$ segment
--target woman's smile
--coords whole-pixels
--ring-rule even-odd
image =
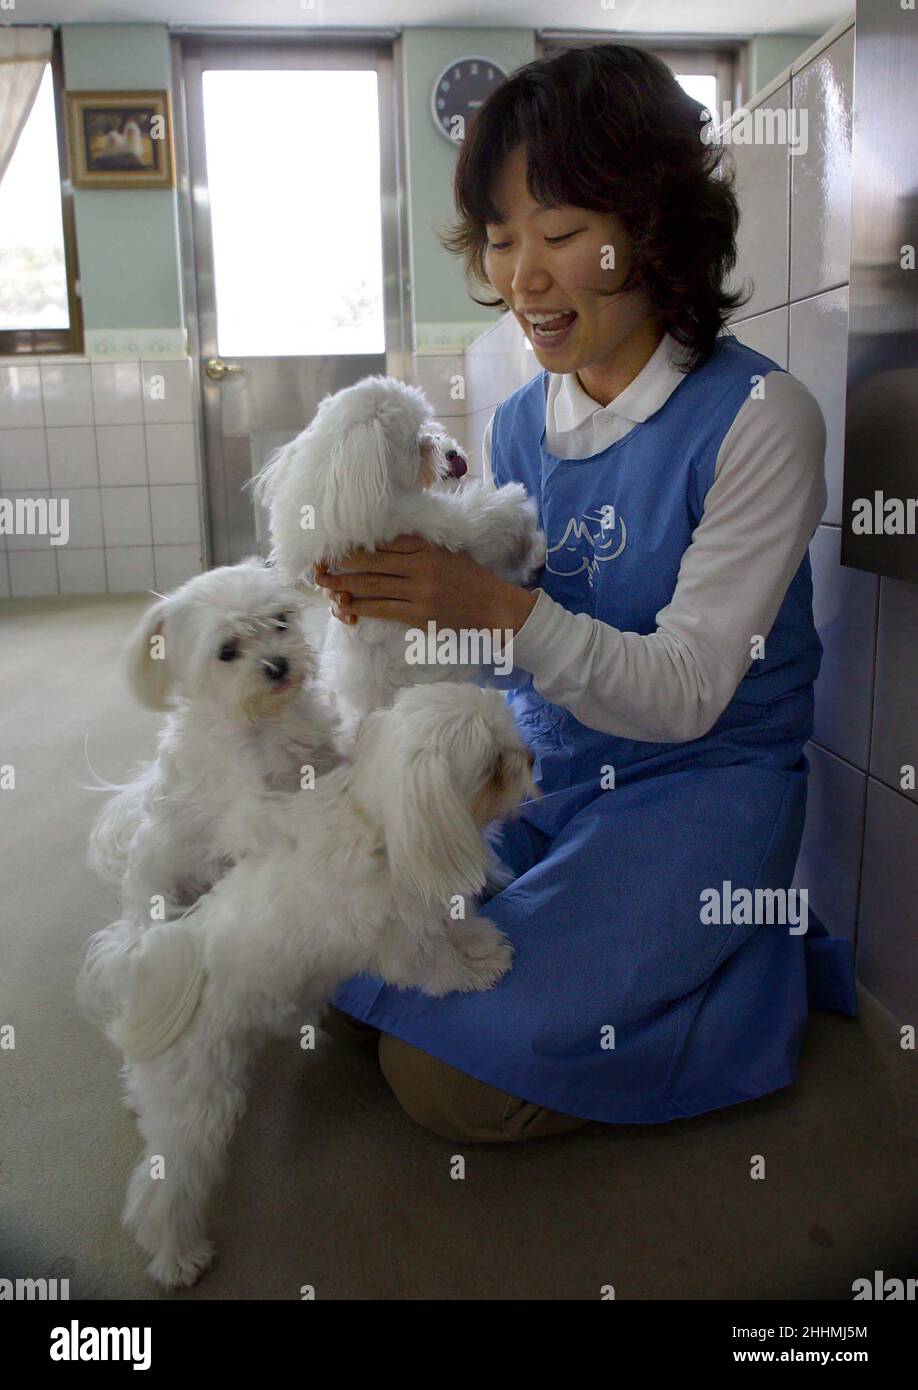
[[[530,338],[542,348],[549,351],[560,346],[568,339],[578,316],[576,310],[515,309],[517,316],[523,318]]]

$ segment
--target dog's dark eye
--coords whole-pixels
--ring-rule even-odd
[[[225,642],[221,647],[219,653],[219,659],[226,662],[233,661],[239,654],[239,645],[237,639],[232,639]]]
[[[289,615],[285,612],[282,612],[275,615],[273,620],[276,625],[283,628],[287,627]]]

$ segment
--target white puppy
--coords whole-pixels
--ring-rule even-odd
[[[337,763],[334,719],[314,688],[317,658],[304,639],[299,618],[304,599],[261,561],[252,560],[199,575],[152,606],[128,643],[128,677],[135,696],[149,708],[172,710],[159,737],[156,756],[103,807],[90,836],[90,861],[107,883],[121,894],[123,918],[92,940],[79,985],[87,1006],[95,993],[95,974],[111,980],[113,962],[122,959],[153,920],[169,920],[191,905],[260,834],[258,817],[249,813],[265,789],[292,790]],[[235,832],[224,817],[228,807],[233,807]]]
[[[390,708],[365,719],[352,758],[321,777],[313,790],[263,794],[258,809],[265,851],[246,855],[179,920],[149,927],[136,953],[131,980],[120,976],[121,1012],[107,1031],[125,1055],[126,1100],[136,1112],[147,1150],[131,1177],[123,1220],[151,1259],[150,1274],[166,1287],[193,1283],[213,1257],[204,1226],[206,1200],[223,1167],[225,1151],[245,1102],[247,1080],[256,1045],[272,1032],[298,1038],[302,1024],[315,1022],[336,986],[356,973],[369,972],[399,986],[419,986],[432,995],[490,988],[510,966],[511,947],[500,931],[486,919],[450,920],[464,896],[483,886],[487,855],[481,829],[534,794],[530,759],[500,694],[468,685],[445,684],[403,691]]]
[[[269,510],[273,561],[289,582],[312,581],[315,565],[325,561],[332,569],[351,548],[373,549],[401,533],[417,534],[436,545],[465,552],[500,577],[514,583],[529,583],[544,562],[545,545],[534,507],[520,483],[494,489],[472,484],[458,489],[446,485],[451,466],[438,442],[439,430],[423,392],[392,378],[372,376],[323,400],[311,425],[267,463],[255,482],[256,494]],[[321,664],[323,684],[336,700],[345,739],[353,737],[362,718],[372,710],[390,705],[397,691],[411,684],[460,679],[478,671],[475,665],[410,664],[406,659],[406,628],[394,621],[362,618],[353,626],[330,621]]]

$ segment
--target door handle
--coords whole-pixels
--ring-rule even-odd
[[[204,369],[206,374],[211,380],[219,382],[229,373],[240,373],[244,370],[241,366],[229,364],[222,359],[215,357],[207,361]]]

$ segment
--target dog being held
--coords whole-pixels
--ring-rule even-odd
[[[299,622],[304,596],[285,584],[274,569],[254,559],[198,575],[152,606],[128,642],[128,681],[138,701],[151,708],[171,711],[159,737],[156,756],[102,808],[90,836],[90,860],[102,878],[122,896],[122,919],[92,938],[79,985],[86,1001],[97,993],[95,975],[113,981],[116,962],[124,964],[151,920],[174,918],[205,893],[240,854],[256,846],[260,828],[254,810],[264,789],[291,790],[337,763],[334,717],[315,689],[317,654],[307,645]],[[232,807],[235,839],[225,813]]]
[[[447,483],[454,471],[424,392],[391,378],[376,375],[323,399],[310,426],[270,459],[255,481],[255,493],[268,508],[273,562],[289,582],[313,581],[316,564],[323,562],[335,570],[348,551],[358,547],[374,549],[401,534],[415,534],[438,546],[464,552],[504,580],[527,585],[545,561],[545,543],[532,501],[518,482],[489,490],[476,483],[458,488]],[[363,618],[355,625],[329,621],[321,661],[321,681],[337,704],[345,740],[353,737],[363,716],[391,704],[397,691],[412,684],[461,679],[476,674],[480,666],[460,660],[454,664],[411,664],[406,658],[406,626],[392,620]]]
[[[390,709],[367,716],[352,757],[318,779],[314,788],[293,793],[264,792],[242,817],[249,824],[254,810],[263,828],[263,849],[245,856],[178,920],[149,926],[135,955],[133,978],[117,977],[122,997],[107,1034],[123,1052],[127,1104],[136,1112],[146,1151],[130,1179],[123,1220],[151,1259],[148,1272],[165,1287],[192,1284],[211,1261],[213,1249],[204,1227],[207,1199],[223,1168],[225,1151],[245,1103],[247,1083],[257,1044],[273,1033],[298,1040],[303,1023],[315,1022],[337,986],[360,971],[434,995],[490,988],[510,966],[512,946],[494,924],[482,918],[451,920],[457,904],[483,887],[488,856],[481,832],[486,823],[512,814],[523,799],[536,794],[531,775],[532,759],[516,733],[510,711],[498,692],[458,683],[403,690]],[[114,991],[97,981],[110,1001]]]

